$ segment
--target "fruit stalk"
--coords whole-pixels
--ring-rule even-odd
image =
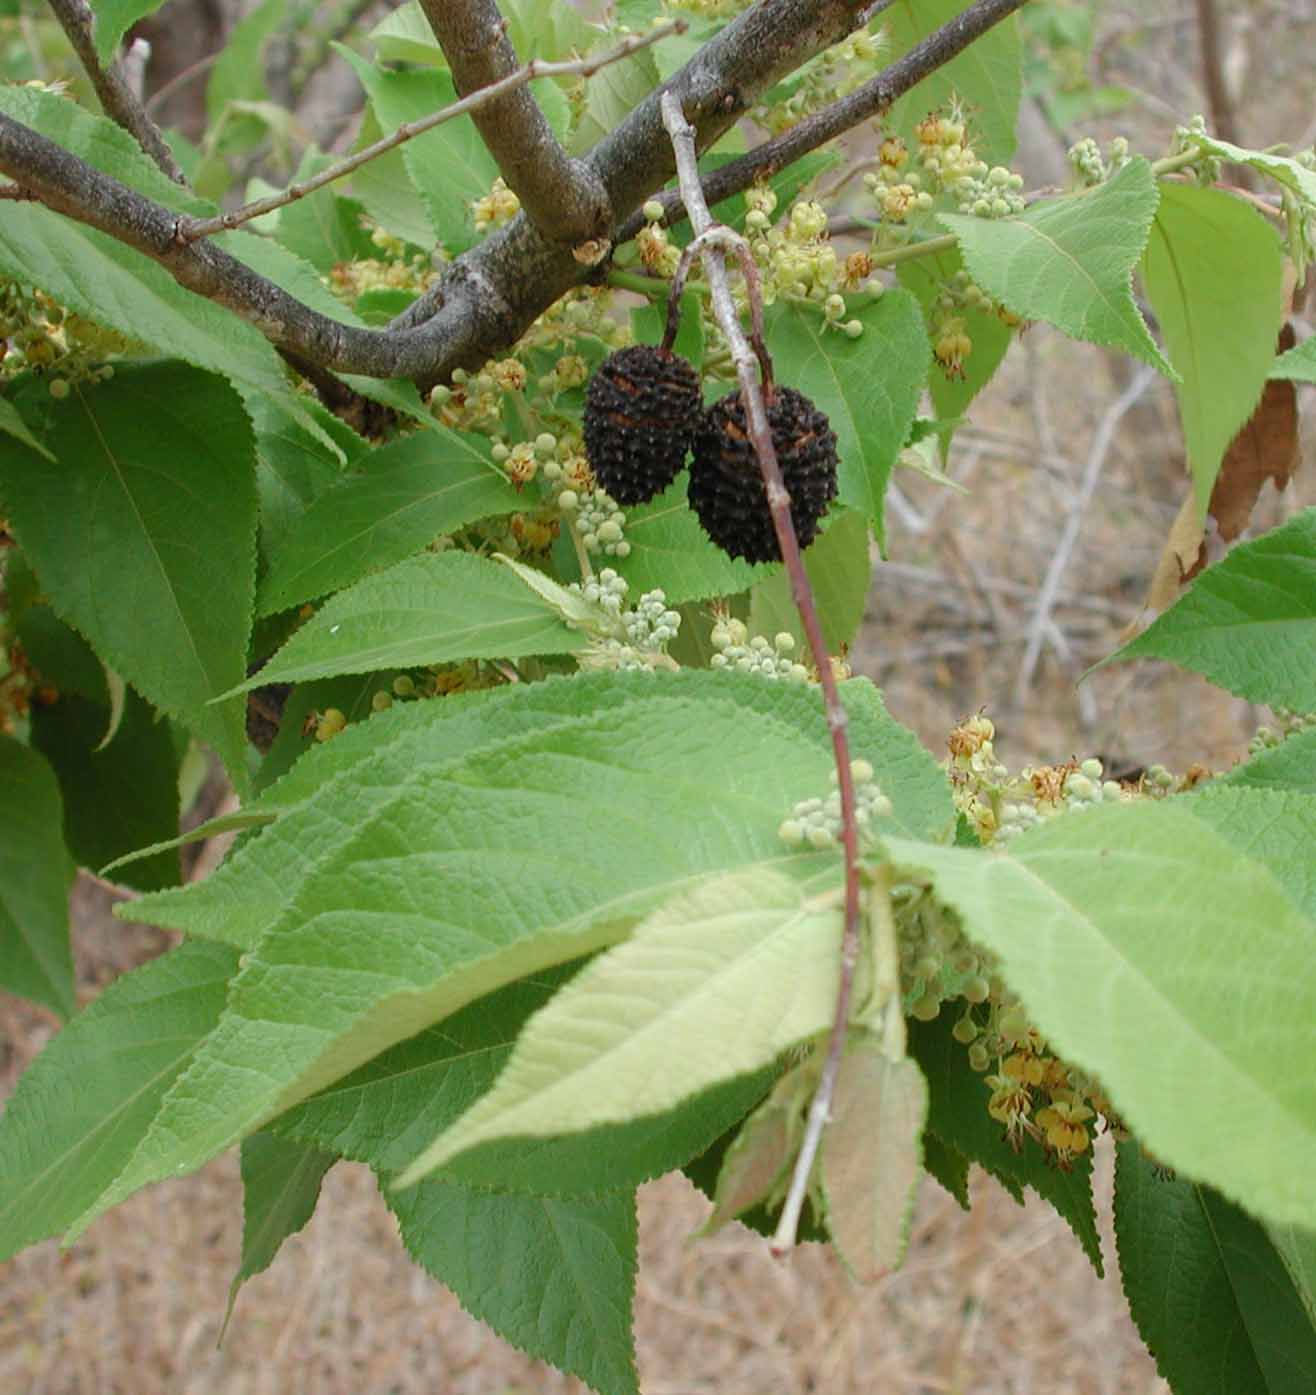
[[[798,546],[786,491],[773,443],[762,386],[755,372],[757,357],[739,321],[726,270],[724,250],[737,235],[720,226],[714,238],[706,236],[714,226],[701,186],[693,132],[673,92],[662,95],[663,122],[674,147],[681,195],[691,223],[702,243],[700,253],[715,315],[733,357],[783,561],[791,581],[792,593],[818,672],[833,745],[841,803],[842,841],[845,870],[845,910],[837,1000],[824,1067],[809,1112],[805,1133],[771,1250],[779,1258],[793,1247],[813,1165],[827,1120],[844,1047],[860,941],[859,851],[854,789],[847,733],[847,718],[822,632],[811,587]],[[762,307],[757,278],[746,276],[751,314],[761,344]]]

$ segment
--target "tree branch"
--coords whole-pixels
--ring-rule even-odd
[[[547,239],[572,247],[607,239],[614,221],[606,187],[596,171],[585,162],[567,156],[532,93],[522,84],[472,111],[472,119],[510,189],[517,194],[525,214]],[[495,0],[421,0],[421,6],[448,60],[459,97],[489,87],[512,74],[519,64]]]
[[[878,115],[928,75],[952,59],[998,23],[1022,7],[1026,0],[981,0],[941,27],[863,86],[744,155],[712,172],[702,183],[705,200],[715,204],[787,166],[870,117]],[[685,213],[679,190],[670,190],[653,196],[663,203],[667,225],[681,221]],[[643,214],[633,214],[615,236],[617,244],[630,240],[643,224]]]
[[[680,186],[697,239],[717,321],[732,354],[782,558],[791,581],[792,592],[817,668],[834,749],[841,806],[845,877],[845,913],[837,1001],[825,1065],[811,1107],[795,1169],[772,1248],[778,1256],[795,1245],[796,1230],[814,1160],[828,1115],[844,1048],[859,947],[859,855],[855,795],[847,735],[848,724],[793,525],[789,497],[778,462],[766,408],[764,388],[771,389],[770,379],[761,385],[755,371],[761,360],[744,333],[732,296],[720,243],[730,238],[745,255],[748,292],[761,350],[761,306],[756,269],[743,239],[714,223],[700,187],[694,132],[683,116],[674,93],[662,98],[663,119],[675,152]]]
[[[87,75],[106,115],[135,138],[143,149],[166,175],[179,184],[185,183],[185,178],[161,132],[149,116],[137,96],[124,79],[116,62],[102,68],[92,36],[92,13],[85,0],[48,0],[51,9],[60,23]]]
[[[162,263],[184,287],[222,303],[255,325],[276,345],[332,371],[413,378],[423,389],[449,376],[454,367],[475,368],[514,343],[542,311],[590,274],[566,246],[549,240],[522,214],[455,262],[436,291],[425,294],[410,312],[382,331],[358,329],[318,314],[206,241],[182,246],[177,239],[178,216],[97,170],[19,123],[0,118],[0,171],[34,192],[50,208],[98,228]],[[860,0],[760,0],[701,49],[666,85],[680,100],[701,149],[717,139],[748,107],[759,92],[850,32],[863,5]],[[635,208],[672,175],[675,160],[661,121],[660,92],[653,92],[591,151],[586,161],[603,182],[617,216]]]
[[[493,104],[505,93],[521,87],[539,77],[578,74],[588,76],[602,68],[689,26],[679,18],[642,36],[631,36],[605,54],[586,59],[557,62],[533,61],[493,83],[424,118],[398,126],[393,132],[305,181],[292,184],[278,193],[213,218],[182,220],[178,234],[188,243],[233,228],[287,205],[338,180],[403,143],[457,117]]]

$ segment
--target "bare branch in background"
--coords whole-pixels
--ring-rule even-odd
[[[584,161],[571,158],[560,144],[532,93],[523,83],[484,101],[471,115],[507,186],[516,194],[528,219],[548,238],[571,247],[608,239],[614,221],[608,192],[597,172]],[[517,58],[495,0],[420,0],[422,8],[446,56],[460,97],[490,88],[517,70]]]
[[[185,178],[161,132],[149,116],[137,95],[125,80],[116,62],[102,67],[92,37],[93,15],[86,0],[49,0],[49,6],[62,27],[90,80],[106,115],[133,136],[162,171],[177,183],[185,184]]]
[[[567,75],[588,75],[674,33],[685,32],[686,21],[676,20],[641,36],[632,36],[606,53],[585,59],[556,62],[532,61],[503,78],[422,119],[400,125],[393,132],[305,181],[294,183],[278,193],[213,218],[181,220],[178,235],[187,243],[242,225],[308,195],[348,175],[373,160],[413,138],[462,115],[473,113],[539,77]]]

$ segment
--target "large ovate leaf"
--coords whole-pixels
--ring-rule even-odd
[[[58,778],[64,801],[64,824],[68,849],[80,864],[94,870],[135,849],[176,837],[179,817],[178,754],[170,727],[131,689],[126,690],[121,718],[107,742],[111,714],[105,705],[74,694],[60,696],[55,702],[39,706],[32,711],[32,741],[47,757]],[[177,851],[159,853],[125,867],[121,881],[142,891],[178,884],[181,875]]]
[[[856,510],[844,510],[833,516],[822,533],[802,555],[813,591],[825,642],[829,652],[837,653],[853,642],[863,618],[872,570],[867,519]],[[803,626],[792,597],[789,578],[783,568],[776,568],[751,589],[749,625],[752,633],[771,636],[785,631],[796,639],[796,653],[802,657],[806,654]]]
[[[243,1188],[243,1236],[240,1266],[230,1285],[228,1305],[230,1311],[243,1282],[268,1268],[285,1240],[302,1229],[313,1215],[324,1176],[336,1160],[335,1154],[262,1131],[242,1141],[240,1165]]]
[[[669,488],[648,503],[626,511],[625,534],[631,548],[629,556],[612,564],[628,583],[630,596],[637,598],[652,589],[662,589],[670,606],[738,593],[767,573],[767,567],[732,558],[709,540],[687,500],[688,475],[683,471]]]
[[[245,779],[242,701],[211,702],[243,678],[254,585],[256,505],[252,432],[238,397],[220,379],[179,362],[123,366],[110,382],[77,387],[59,404],[38,389],[20,402],[32,427],[59,462],[56,466],[15,442],[0,441],[0,493],[17,536],[38,573],[54,610],[89,639],[99,655],[155,705],[186,724],[214,747],[239,785]]]
[[[827,788],[830,736],[817,694],[794,686],[701,673],[560,680],[383,714],[329,743],[327,763],[305,760],[267,793],[271,800],[309,786],[308,800],[250,840],[225,870],[188,891],[143,898],[134,915],[196,924],[253,946],[231,991],[229,1009],[185,1079],[175,1088],[132,1163],[96,1207],[97,1212],[151,1179],[188,1170],[382,1052],[506,983],[614,942],[647,913],[709,876],[749,866],[770,873],[800,863],[776,837],[781,815],[806,790]],[[930,758],[883,713],[870,684],[846,684],[854,749],[868,756],[904,819],[939,830],[948,804],[946,787]],[[332,747],[348,745],[337,779]],[[318,767],[319,780],[299,778],[303,767]],[[481,727],[501,726],[501,740]]]
[[[1280,328],[1282,260],[1278,238],[1262,217],[1242,200],[1213,189],[1167,183],[1160,188],[1160,199],[1142,262],[1142,276],[1170,358],[1181,380],[1175,385],[1199,510],[1203,516],[1226,448],[1256,407],[1274,360],[1274,345]]]
[[[67,308],[164,353],[225,376],[238,387],[266,392],[302,412],[275,350],[259,331],[216,303],[183,289],[162,267],[112,237],[36,204],[10,203],[0,224],[0,271],[14,279],[39,287]]]
[[[638,1395],[631,1318],[637,1260],[637,1230],[634,1193],[622,1191],[591,1198],[552,1199],[483,1192],[438,1179],[401,1193],[387,1193],[409,1255],[423,1268],[455,1293],[464,1307],[514,1346],[578,1377],[602,1395]]]
[[[1173,379],[1177,376],[1153,341],[1132,297],[1131,277],[1145,247],[1158,203],[1158,187],[1145,158],[1134,158],[1099,188],[1038,203],[1020,216],[991,220],[960,214],[941,214],[941,221],[959,238],[964,263],[975,281],[1010,311],[1025,319],[1047,321],[1074,338],[1118,348],[1149,363]]]
[[[1101,1080],[1122,1119],[1165,1163],[1217,1188],[1266,1221],[1311,1226],[1316,1220],[1316,1172],[1306,1165],[1316,1141],[1316,930],[1265,866],[1244,855],[1192,814],[1170,803],[1102,807],[1049,821],[993,854],[890,842],[893,857],[932,873],[937,893],[961,915],[966,933],[999,956],[1002,973],[1059,1056]],[[1239,953],[1247,955],[1246,992],[1240,991]]]
[[[1135,1142],[1119,1145],[1116,1171],[1115,1224],[1122,1279],[1131,1313],[1161,1372],[1178,1395],[1294,1395],[1316,1388],[1316,1328],[1264,1227],[1210,1188],[1164,1174]]]
[[[923,1172],[922,1134],[928,1108],[928,1084],[913,1059],[890,1060],[876,1040],[863,1035],[848,1045],[837,1079],[832,1108],[820,1151],[820,1175],[828,1229],[847,1267],[859,1282],[874,1282],[899,1266],[904,1259],[918,1186]]]
[[[520,499],[512,486],[487,458],[487,440],[440,428],[394,441],[357,462],[362,473],[349,477],[317,499],[288,532],[260,588],[257,611],[263,615],[320,596],[355,582],[367,573],[400,562],[440,536],[485,516],[516,510]]]
[[[1235,547],[1222,561],[1204,571],[1168,610],[1106,662],[1142,657],[1167,659],[1250,701],[1286,706],[1302,712],[1316,708],[1316,509],[1308,508],[1268,534]]]
[[[494,1088],[418,1156],[397,1181],[408,1187],[446,1163],[450,1174],[497,1185],[499,1154],[533,1154],[538,1141],[665,1113],[693,1094],[762,1070],[782,1053],[826,1029],[834,1013],[842,919],[837,898],[818,896],[821,889],[835,886],[835,866],[830,858],[812,881],[770,867],[749,868],[710,880],[673,900],[637,927],[631,938],[593,961],[530,1020]]]
[[[553,611],[498,563],[466,552],[451,550],[409,558],[340,592],[295,633],[256,676],[239,686],[240,691],[274,682],[295,682],[341,674],[450,662],[473,658],[507,658],[571,652],[584,646],[585,636],[567,628]]]
[[[906,439],[927,375],[930,351],[919,307],[912,294],[893,288],[876,299],[853,298],[852,315],[863,325],[863,333],[853,340],[826,321],[815,305],[781,301],[765,312],[767,334],[779,378],[810,398],[827,416],[836,435],[839,460],[837,503],[853,508],[871,521],[880,544],[884,544],[884,498],[893,464]]]
[[[0,916],[0,988],[43,1003],[67,1018],[76,1007],[69,939],[68,896],[75,872],[63,840],[61,793],[54,774],[39,753],[0,732]]]
[[[1182,806],[1220,833],[1234,848],[1268,867],[1309,919],[1316,919],[1316,796],[1298,791],[1224,784],[1212,781],[1181,801]]]
[[[825,745],[829,739],[821,704],[813,690],[733,675],[683,673],[636,685],[636,677],[583,676],[477,694],[457,694],[437,702],[398,707],[346,729],[329,744],[316,746],[242,813],[242,825],[278,823],[239,849],[204,882],[186,890],[146,896],[133,907],[137,918],[249,948],[281,917],[307,880],[341,859],[357,828],[398,800],[408,801],[411,783],[437,777],[443,768],[521,741],[533,731],[550,744],[554,731],[637,700],[683,702],[693,697],[731,705],[752,722],[764,716],[784,723],[805,739]],[[914,838],[944,839],[955,826],[945,775],[914,735],[887,715],[876,689],[867,680],[851,680],[841,688],[850,722],[851,750],[872,763],[885,793],[894,802],[893,826]],[[694,868],[735,865],[703,859],[704,840],[691,830],[689,848],[697,853]],[[763,857],[778,846],[760,832],[751,845]],[[729,857],[739,843],[722,844]]]
[[[100,1194],[128,1160],[169,1087],[221,1013],[228,979],[237,968],[237,952],[225,946],[190,942],[119,979],[59,1033],[23,1075],[0,1120],[0,1257],[6,1258],[30,1244],[63,1230]]]
[[[966,140],[987,163],[1007,163],[1015,148],[1015,129],[1022,88],[1021,41],[1015,17],[1011,15],[921,80],[914,89],[894,103],[883,121],[906,133],[932,110],[947,115],[957,102],[967,118]],[[881,14],[892,51],[883,50],[883,61],[898,57],[970,7],[967,0],[899,0]]]
[[[433,243],[434,233],[425,204],[413,183],[403,158],[403,150],[399,147],[369,161],[354,172],[351,181],[352,193],[362,204],[371,218],[389,233],[416,247],[427,248]],[[378,141],[386,133],[369,106],[361,120],[356,146],[358,151]]]
[[[421,197],[438,238],[451,253],[460,253],[477,241],[470,204],[488,194],[499,169],[469,116],[458,116],[407,142],[402,148],[402,160]],[[375,66],[341,45],[334,47],[352,67],[369,96],[372,108],[386,134],[404,123],[420,120],[458,100],[450,74],[431,68],[391,71]]]
[[[398,1171],[493,1084],[526,1021],[579,966],[571,963],[511,983],[378,1057],[274,1121],[271,1127],[281,1134],[322,1144],[336,1153],[387,1171]],[[508,1189],[538,1195],[580,1195],[635,1186],[682,1164],[740,1118],[761,1095],[766,1082],[756,1077],[706,1094],[669,1113],[594,1132],[579,1142],[571,1137],[498,1162],[496,1179]]]
[[[947,423],[963,416],[971,402],[993,377],[1012,341],[1013,333],[992,310],[966,305],[954,311],[973,345],[957,371],[951,372],[935,361],[928,375],[928,389],[938,418]],[[964,264],[957,247],[935,255],[928,255],[899,264],[896,275],[901,284],[916,296],[923,311],[930,337],[935,344],[944,317],[938,314],[936,301]],[[943,458],[948,450],[951,433],[949,426],[941,440]]]
[[[1104,1270],[1092,1193],[1090,1152],[1075,1156],[1068,1171],[1057,1168],[1039,1145],[1026,1140],[1017,1152],[1006,1140],[1001,1125],[987,1113],[991,1092],[983,1077],[969,1067],[967,1049],[952,1036],[951,1012],[947,1008],[931,1023],[909,1019],[909,1052],[921,1068],[929,1089],[928,1137],[942,1145],[942,1156],[931,1146],[927,1153],[929,1167],[941,1166],[934,1174],[967,1207],[967,1165],[975,1162],[991,1175],[1021,1204],[1026,1186],[1051,1205],[1071,1229],[1099,1276]]]

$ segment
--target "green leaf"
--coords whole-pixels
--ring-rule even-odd
[[[54,609],[88,638],[100,656],[154,704],[191,727],[219,753],[235,782],[245,781],[244,709],[240,700],[210,705],[243,678],[254,582],[255,498],[252,430],[236,395],[220,380],[176,361],[121,367],[109,383],[75,387],[67,401],[57,404],[37,386],[28,420],[43,419],[38,433],[60,462],[54,467],[17,443],[0,442],[0,489],[16,535],[36,568]]]
[[[124,35],[133,24],[159,9],[164,0],[95,0],[94,11],[95,20],[94,33],[97,55],[103,65],[111,61]]]
[[[1316,384],[1316,336],[1309,337],[1275,359],[1270,374],[1272,378],[1292,380]]]
[[[1176,387],[1199,513],[1204,516],[1226,447],[1255,410],[1274,360],[1276,338],[1280,330],[1282,260],[1279,241],[1262,217],[1241,199],[1213,189],[1167,183],[1161,186],[1159,204],[1142,262],[1143,281],[1179,380]]]
[[[1191,142],[1207,153],[1215,155],[1229,162],[1246,165],[1268,176],[1303,203],[1310,205],[1316,204],[1316,172],[1294,158],[1268,152],[1250,150],[1198,132],[1191,132]]]
[[[894,858],[931,871],[938,895],[960,913],[967,934],[1000,956],[1002,974],[1023,1000],[1031,1019],[1064,1060],[1100,1079],[1123,1120],[1169,1165],[1216,1187],[1265,1220],[1311,1226],[1316,1219],[1316,1174],[1308,1165],[1316,1138],[1316,927],[1301,915],[1274,876],[1174,802],[1102,807],[1057,819],[1017,837],[1000,853],[888,843]],[[1247,992],[1239,992],[1239,944],[1245,944]]]
[[[264,52],[267,42],[283,22],[287,0],[263,0],[234,25],[211,71],[206,90],[207,115],[212,124],[219,120],[230,101],[263,101],[269,95],[265,79]]]
[[[588,151],[617,127],[622,120],[659,85],[659,75],[656,61],[651,51],[646,49],[633,54],[628,58],[604,66],[586,80],[584,102],[580,118],[568,144],[569,153],[579,156]]]
[[[433,243],[434,233],[425,205],[415,187],[403,158],[402,148],[397,148],[372,159],[353,173],[351,183],[353,195],[360,200],[370,217],[389,233],[416,247],[428,249]],[[368,106],[361,120],[356,146],[359,150],[379,140],[386,133]]]
[[[0,1257],[7,1258],[30,1244],[61,1231],[95,1199],[127,1162],[173,1080],[184,1069],[199,1041],[212,1029],[223,1007],[227,981],[237,967],[237,952],[223,946],[191,942],[118,979],[93,1003],[70,1021],[22,1076],[0,1122]]]
[[[884,547],[884,498],[893,464],[906,440],[927,375],[930,352],[918,304],[909,293],[893,288],[874,300],[851,300],[853,316],[865,329],[856,340],[828,326],[815,304],[780,301],[765,312],[766,330],[779,378],[812,399],[828,417],[838,439],[838,503],[856,509],[872,523],[880,545]]]
[[[1303,1230],[1290,1226],[1273,1226],[1265,1228],[1285,1267],[1311,1322],[1316,1325],[1316,1232]]]
[[[1000,1125],[987,1114],[990,1091],[983,1078],[968,1065],[967,1049],[952,1037],[951,1012],[943,1011],[937,1019],[926,1023],[911,1018],[908,1023],[909,1054],[921,1067],[929,1088],[928,1134],[951,1152],[951,1175],[942,1185],[957,1184],[962,1190],[952,1192],[967,1209],[967,1163],[977,1163],[1000,1182],[1016,1201],[1023,1203],[1023,1187],[1029,1187],[1051,1205],[1070,1227],[1099,1276],[1104,1272],[1091,1188],[1091,1154],[1077,1155],[1068,1172],[1055,1168],[1040,1147],[1026,1145],[1017,1153],[1005,1139]],[[928,1148],[927,1159],[930,1167],[939,1160],[935,1149]]]
[[[34,436],[15,406],[6,399],[0,397],[0,431],[15,438],[53,463],[55,458]]]
[[[58,144],[87,163],[156,202],[175,211],[205,217],[215,214],[216,206],[168,177],[128,132],[104,116],[97,115],[65,96],[35,87],[8,85],[0,89],[0,111]]]
[[[936,414],[942,421],[951,422],[963,416],[970,404],[993,377],[1013,341],[1013,333],[995,313],[967,306],[955,312],[972,342],[972,350],[963,361],[961,377],[948,376],[939,363],[933,362],[927,384]],[[932,256],[926,256],[897,265],[897,278],[904,287],[916,296],[923,311],[930,339],[935,340],[934,328],[938,325],[936,302],[944,287],[963,266],[958,248]],[[941,435],[941,454],[945,460],[953,432],[949,428]]]
[[[291,771],[242,812],[243,825],[278,820],[278,826],[240,848],[201,885],[144,897],[133,906],[136,917],[249,949],[294,901],[305,881],[341,858],[357,827],[378,814],[418,778],[437,778],[445,767],[494,751],[534,730],[550,742],[555,729],[637,700],[684,702],[695,696],[731,705],[750,721],[769,716],[822,746],[831,740],[814,691],[730,674],[682,673],[649,684],[643,677],[592,675],[448,697],[439,702],[399,706],[344,731],[330,743],[313,747]],[[914,838],[944,839],[956,822],[944,773],[912,733],[889,717],[872,683],[852,679],[840,688],[849,715],[851,748],[873,764],[883,789],[895,806],[893,825]],[[724,845],[725,862],[696,838],[684,849],[692,870],[737,864],[739,843]],[[775,848],[776,803],[762,810],[768,840],[753,843],[763,856]]]
[[[237,387],[262,391],[287,402],[305,420],[309,416],[287,381],[281,360],[259,331],[216,303],[182,289],[162,267],[107,235],[33,203],[10,203],[0,224],[0,272],[16,280],[40,287],[68,309],[185,362],[224,375]]]
[[[939,219],[958,237],[964,262],[975,282],[1017,316],[1051,323],[1073,338],[1118,348],[1147,362],[1173,380],[1178,376],[1153,341],[1132,297],[1131,277],[1145,247],[1158,202],[1158,187],[1146,160],[1136,156],[1100,187],[1036,204],[1021,216],[992,220],[957,214],[942,214]]]
[[[239,692],[266,684],[478,658],[507,658],[573,652],[585,644],[584,636],[569,629],[509,572],[492,561],[464,552],[453,550],[409,558],[338,593],[284,645],[257,675],[236,687]]]
[[[268,280],[286,290],[311,309],[331,320],[358,327],[363,324],[355,311],[328,288],[313,265],[278,242],[244,229],[217,234],[211,239],[214,244]]]
[[[1015,17],[1010,16],[920,81],[915,89],[897,101],[884,116],[884,123],[906,133],[930,111],[940,110],[948,114],[954,98],[964,105],[968,123],[968,137],[979,157],[989,163],[1007,163],[1015,148],[1015,129],[1021,93],[1021,42]],[[883,46],[883,60],[889,62],[903,54],[969,7],[965,0],[900,0],[881,15],[890,43]]]
[[[61,794],[54,775],[39,753],[0,732],[0,920],[0,987],[49,1006],[62,1016],[69,1017],[76,1008],[69,938],[68,897],[75,869],[63,842]]]
[[[834,514],[820,537],[803,554],[806,570],[812,586],[827,649],[834,654],[853,642],[863,618],[872,570],[867,522],[862,514],[851,509]],[[799,652],[804,650],[805,636],[784,568],[777,568],[751,588],[750,632],[770,636],[786,631],[795,637]]]
[[[281,245],[312,264],[322,274],[327,275],[340,263],[378,255],[378,248],[373,245],[362,225],[364,207],[358,200],[343,197],[326,186],[279,209],[276,236]],[[297,176],[316,173],[333,162],[328,156],[320,156],[304,163]]]
[[[1156,1164],[1131,1141],[1118,1145],[1114,1218],[1122,1279],[1133,1317],[1162,1374],[1179,1395],[1293,1395],[1316,1388],[1316,1330],[1264,1228],[1209,1187],[1157,1175]]]
[[[820,884],[835,883],[834,860],[807,868],[819,878],[814,884],[771,866],[752,867],[711,879],[671,901],[637,927],[630,938],[590,963],[527,1024],[508,1063],[491,1090],[414,1160],[397,1181],[404,1188],[467,1153],[460,1175],[498,1182],[482,1146],[515,1140],[510,1152],[533,1151],[537,1141],[665,1113],[696,1093],[759,1071],[785,1051],[826,1030],[834,1010],[841,930],[840,904],[816,898]]]
[[[241,1147],[241,1172],[243,1187],[243,1238],[240,1265],[230,1285],[225,1325],[242,1283],[269,1267],[284,1241],[301,1230],[314,1214],[324,1176],[336,1160],[335,1155],[307,1144],[291,1141],[262,1131],[244,1140]]]
[[[780,817],[802,791],[827,788],[830,734],[816,692],[745,678],[696,673],[646,677],[642,673],[552,681],[384,712],[304,759],[266,798],[308,801],[250,839],[214,877],[183,892],[156,894],[133,905],[134,916],[190,924],[248,945],[263,931],[232,990],[229,1012],[102,1208],[151,1178],[190,1168],[390,1047],[512,980],[614,942],[645,914],[710,875],[739,867],[800,865],[776,837]],[[844,686],[855,750],[871,759],[905,826],[948,827],[949,798],[943,776],[910,734],[887,718],[870,684],[856,680]]]
[[[1217,784],[1264,789],[1294,790],[1310,795],[1316,794],[1316,727],[1295,733],[1287,738],[1277,747],[1263,750],[1244,763],[1217,778]]]
[[[928,1107],[928,1085],[913,1059],[890,1060],[875,1039],[864,1037],[848,1045],[838,1075],[832,1109],[820,1150],[820,1175],[828,1228],[847,1268],[859,1282],[875,1282],[903,1262],[923,1165],[922,1135]]]
[[[632,548],[628,557],[612,564],[628,583],[631,596],[637,597],[655,588],[663,589],[669,606],[733,594],[748,588],[756,578],[766,574],[766,568],[731,558],[708,539],[687,501],[688,474],[683,471],[669,488],[647,504],[626,511],[625,535]]]
[[[368,36],[375,48],[376,56],[382,62],[428,64],[444,68],[448,67],[446,58],[417,0],[408,0],[384,17],[370,32]]]
[[[23,609],[14,628],[37,682],[53,686],[61,695],[74,694],[107,708],[111,699],[106,669],[82,636],[61,621],[47,604],[34,604]]]
[[[65,838],[76,862],[95,871],[131,850],[176,837],[179,817],[178,756],[170,729],[134,691],[127,689],[121,722],[109,743],[101,748],[110,718],[106,706],[75,695],[64,695],[52,704],[35,707],[31,713],[33,745],[47,757],[58,778],[63,799]],[[140,890],[153,890],[177,884],[181,878],[178,854],[165,852],[130,864],[120,880]]]
[[[1233,548],[1222,561],[1204,571],[1181,597],[1146,630],[1103,662],[1144,657],[1167,659],[1250,701],[1286,706],[1302,712],[1316,708],[1316,508],[1308,508],[1268,534]]]
[[[630,1320],[637,1262],[637,1230],[633,1192],[564,1200],[485,1193],[440,1180],[386,1197],[397,1218],[403,1242],[415,1262],[455,1293],[465,1309],[519,1349],[585,1381],[601,1395],[639,1395]]]
[[[966,1211],[970,1210],[968,1187],[969,1159],[956,1148],[946,1143],[929,1130],[925,1130],[923,1137],[924,1164],[928,1172],[956,1201]]]
[[[499,170],[470,117],[461,115],[405,143],[401,153],[408,174],[418,190],[438,238],[452,254],[461,253],[478,241],[469,205],[488,193]],[[375,66],[341,45],[335,45],[336,50],[350,64],[364,87],[385,135],[404,123],[419,120],[458,100],[450,74],[430,68],[393,72]]]
[[[1176,802],[1209,825],[1241,853],[1268,867],[1305,915],[1316,922],[1316,812],[1316,796],[1295,791],[1222,784],[1214,781]]]
[[[257,613],[267,614],[339,589],[371,572],[404,560],[438,538],[482,517],[515,511],[520,501],[514,488],[487,458],[487,439],[438,427],[434,431],[417,433],[380,448],[356,463],[363,472],[345,479],[317,499],[288,532],[259,590]]]
[[[772,1199],[780,1183],[787,1177],[800,1143],[802,1108],[817,1080],[817,1069],[809,1058],[782,1077],[769,1096],[747,1117],[722,1156],[713,1196],[714,1208],[701,1233],[712,1234],[747,1211]]]

